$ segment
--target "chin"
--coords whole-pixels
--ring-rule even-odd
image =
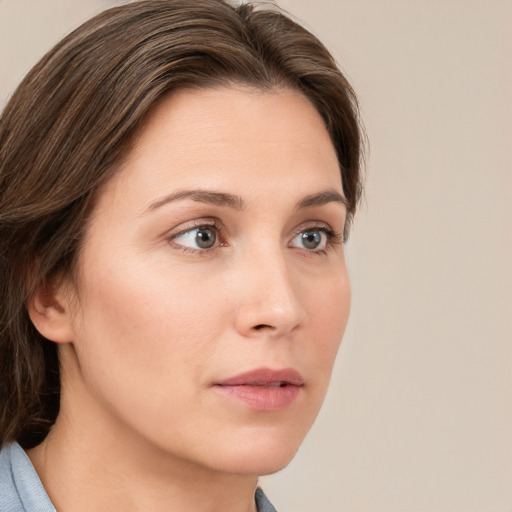
[[[233,440],[222,454],[218,453],[215,458],[218,463],[218,469],[226,472],[247,475],[263,476],[275,473],[286,467],[291,461],[301,445],[304,435],[297,436],[297,432],[289,436],[285,436],[269,432],[254,433],[252,438]]]

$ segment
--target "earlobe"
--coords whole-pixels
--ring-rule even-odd
[[[63,291],[64,287],[63,280],[58,280],[61,282],[41,282],[34,291],[27,302],[27,309],[32,322],[40,334],[46,338],[57,343],[69,343],[73,341],[73,332],[70,309],[69,308],[69,299]]]

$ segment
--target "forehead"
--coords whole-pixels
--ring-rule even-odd
[[[150,112],[141,124],[119,173],[113,178],[111,186],[134,191],[147,202],[153,202],[156,194],[169,193],[174,188],[229,188],[231,192],[244,196],[248,186],[296,186],[323,188],[329,186],[342,192],[340,171],[335,151],[322,118],[309,100],[299,92],[287,89],[263,90],[245,87],[224,87],[220,88],[180,90],[161,100]]]
[[[263,136],[260,129],[263,124],[267,130],[266,137],[270,138],[283,134],[281,130],[291,121],[307,122],[310,128],[326,131],[324,123],[315,107],[308,98],[297,90],[281,87],[270,89],[260,89],[255,87],[239,85],[205,88],[180,89],[168,95],[155,104],[143,121],[137,137],[140,141],[153,136],[155,127],[167,126],[168,130],[174,130],[178,125],[184,137],[195,137],[198,128],[203,128],[200,133],[202,137],[207,136],[213,140],[229,135],[235,135],[239,138]],[[246,130],[241,134],[233,123],[243,123]],[[224,128],[222,132],[212,132],[208,129],[213,126]],[[292,136],[297,137],[298,132],[294,132]]]

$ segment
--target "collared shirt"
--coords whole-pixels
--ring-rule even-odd
[[[0,512],[56,512],[55,508],[51,502],[30,460],[19,444],[14,443],[4,446],[0,452]],[[258,512],[276,512],[276,510],[266,497],[262,490],[258,488],[255,495]]]

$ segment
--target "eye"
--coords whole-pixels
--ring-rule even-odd
[[[218,236],[216,228],[213,226],[206,225],[204,226],[199,226],[178,234],[172,238],[173,243],[191,249],[212,249],[217,243]]]
[[[292,239],[291,244],[292,246],[312,251],[320,251],[325,250],[329,239],[329,234],[325,228],[311,228],[301,232]]]

